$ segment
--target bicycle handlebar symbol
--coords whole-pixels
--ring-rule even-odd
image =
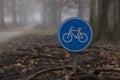
[[[67,43],[70,43],[73,39],[73,37],[79,41],[79,42],[84,43],[88,40],[88,37],[86,33],[82,33],[81,30],[83,28],[78,28],[78,30],[74,30],[73,28],[75,27],[71,27],[68,33],[65,33],[63,36],[63,41]],[[74,34],[74,32],[77,32],[77,35]]]

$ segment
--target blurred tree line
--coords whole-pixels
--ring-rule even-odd
[[[85,1],[90,1],[88,0],[8,0],[10,1],[6,0],[0,0],[0,14],[1,20],[1,24],[4,28],[4,16],[5,18],[4,14],[6,14],[4,10],[10,10],[9,11],[10,15],[11,13],[12,18],[12,22],[14,25],[17,24],[23,24],[27,23],[27,17],[29,14],[30,13],[26,11],[28,11],[28,5],[30,5],[30,1],[32,3],[32,2],[36,2],[36,4],[33,3],[35,7],[37,3],[38,4],[41,5],[42,9],[41,13],[40,11],[42,22],[43,24],[48,25],[56,25],[60,24],[60,23],[62,20],[62,13],[64,8],[71,9],[71,8],[78,9],[79,9],[78,14],[81,13],[83,14],[84,11],[80,11],[84,9],[81,9],[84,7]],[[32,7],[31,9],[33,9]],[[9,12],[7,11],[5,11],[7,12]],[[33,11],[34,13],[34,10]],[[81,16],[82,18],[82,15]]]
[[[119,6],[120,0],[33,0],[37,3],[41,5],[42,3],[42,10],[40,14],[41,14],[42,24],[44,24],[46,26],[57,26],[61,23],[62,19],[62,13],[64,9],[65,8],[69,9],[68,10],[72,8],[73,9],[78,9],[77,14],[76,16],[84,18],[86,15],[85,9],[86,7],[90,7],[90,14],[88,13],[86,14],[90,15],[89,17],[89,21],[93,29],[94,35],[94,41],[104,41],[109,42],[113,40],[115,41],[119,41],[120,37],[120,29],[119,25],[120,19],[120,4]],[[19,23],[24,24],[28,23],[27,22],[27,15],[28,15],[26,11],[27,7],[26,6],[30,4],[28,3],[32,0],[4,0],[0,0],[0,24],[1,28],[5,28],[4,25],[4,17],[3,8],[6,3],[9,2],[9,5],[11,2],[11,9],[13,22],[14,24],[18,24],[18,20],[19,18]],[[3,2],[3,1],[4,1],[4,5]]]
[[[71,8],[74,9],[78,9],[78,14],[77,12],[78,15],[77,16],[83,17],[85,12],[84,11],[85,7],[88,6],[90,0],[41,0],[43,3],[44,7],[43,12],[43,17],[45,18],[41,18],[45,20],[43,21],[47,23],[46,24],[52,25],[56,25],[60,24],[62,16],[62,12],[64,8],[71,9]]]

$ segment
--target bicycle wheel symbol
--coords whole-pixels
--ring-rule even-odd
[[[88,40],[88,37],[86,33],[81,33],[78,37],[79,42],[84,43]]]
[[[63,36],[63,41],[67,43],[71,42],[73,38],[73,36],[68,33],[65,33]]]

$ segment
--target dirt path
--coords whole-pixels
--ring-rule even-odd
[[[23,31],[3,31],[5,32],[0,32],[0,42],[6,41],[10,39],[11,38],[18,36],[23,33],[21,32]]]
[[[16,37],[20,35],[26,31],[33,29],[36,24],[29,24],[25,26],[24,27],[11,30],[5,30],[0,32],[0,42],[6,41],[14,37]]]

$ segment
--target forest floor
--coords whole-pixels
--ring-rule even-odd
[[[78,53],[78,69],[77,74],[73,74],[72,71],[72,53],[71,53],[67,51],[59,45],[56,35],[53,35],[53,31],[48,32],[48,30],[43,36],[43,32],[39,34],[38,33],[40,32],[34,31],[30,33],[27,33],[18,37],[2,43],[0,43],[0,80],[120,80],[120,45],[102,46],[94,45],[92,44],[86,49],[82,52],[80,53]],[[45,35],[48,34],[49,32],[49,35]]]

